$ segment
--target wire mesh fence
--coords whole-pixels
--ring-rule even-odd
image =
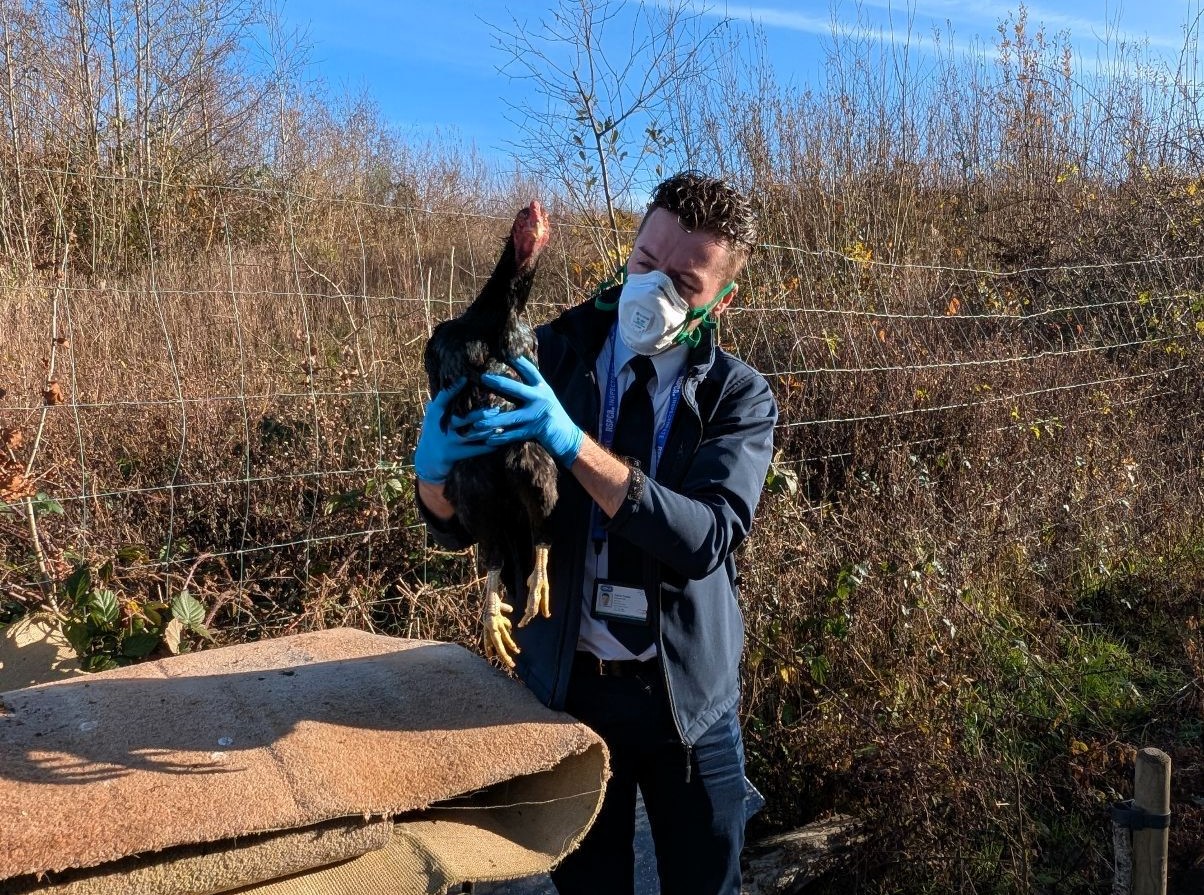
[[[303,596],[332,570],[427,589],[447,582],[424,563],[381,569],[382,553],[427,551],[412,512],[410,457],[426,389],[419,356],[430,329],[472,300],[491,268],[510,219],[498,210],[419,207],[261,188],[189,185],[212,212],[206,249],[157,243],[149,221],[137,248],[145,262],[137,272],[98,274],[65,235],[58,257],[31,269],[4,291],[4,363],[0,426],[5,434],[3,580],[17,594],[52,590],[75,563],[123,553],[142,571],[156,570],[165,591],[200,558],[233,563],[229,584],[240,592],[283,573],[263,555],[286,557],[293,588]],[[831,504],[832,486],[813,483],[876,467],[890,454],[943,451],[984,437],[1057,438],[1061,450],[1075,452],[1083,422],[1126,414],[1136,420],[1162,406],[1188,428],[1198,396],[1201,301],[1195,280],[1200,255],[1015,267],[881,260],[858,241],[848,252],[768,242],[760,246],[720,332],[720,342],[767,375],[781,403],[778,469],[793,468],[789,495],[807,510]],[[583,262],[586,225],[557,219],[557,237],[544,257],[529,314],[537,323],[584,299],[609,270]],[[254,206],[278,209],[275,232],[245,238],[244,209],[227,205],[230,192]],[[1090,289],[1049,288],[1050,276],[1064,284],[1083,276]],[[124,190],[147,189],[147,181],[122,179]],[[41,168],[51,180],[82,176]]]
[[[1204,202],[1167,209],[1184,184],[1151,179],[1137,205],[1118,187],[1035,245],[1033,218],[969,225],[938,186],[918,190],[911,220],[875,222],[876,193],[837,213],[824,190],[852,197],[856,184],[765,191],[763,238],[717,333],[720,344],[765,374],[780,406],[775,455],[753,531],[738,553],[746,628],[743,715],[750,774],[769,795],[768,822],[792,826],[838,804],[854,803],[898,854],[916,837],[948,836],[969,854],[1007,844],[1018,855],[1051,838],[1006,805],[1015,793],[1085,812],[1108,783],[1136,704],[1173,720],[1196,712],[1199,645],[1198,597],[1203,427],[1204,266],[1193,224]],[[371,200],[304,185],[181,183],[25,167],[41,191],[36,209],[0,217],[6,264],[0,307],[0,621],[48,607],[92,670],[178,650],[336,625],[474,644],[480,579],[471,554],[437,550],[415,512],[411,458],[427,390],[420,354],[433,326],[460,311],[487,280],[517,206],[532,197],[446,195],[436,202]],[[613,272],[614,260],[597,261],[594,225],[552,204],[553,230],[527,311],[536,324],[584,300]],[[914,821],[927,808],[895,812],[918,789],[940,798],[945,820],[930,829]],[[1180,639],[1151,659],[1129,630],[1162,631],[1170,618]]]

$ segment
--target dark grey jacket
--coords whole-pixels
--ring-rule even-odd
[[[684,744],[691,745],[738,699],[738,664],[743,645],[743,619],[736,599],[739,582],[733,555],[749,530],[771,459],[776,405],[766,380],[751,367],[715,346],[708,332],[689,355],[681,400],[656,474],[636,500],[628,500],[606,526],[610,535],[627,538],[645,548],[644,589],[655,601],[659,651],[676,722]],[[517,658],[517,674],[541,701],[557,710],[564,706],[582,611],[582,581],[592,501],[570,473],[562,470],[559,480],[560,497],[553,515],[549,565],[552,619],[538,618],[513,634],[522,651]],[[571,309],[537,330],[540,369],[574,422],[595,436],[600,404],[594,365],[616,316],[590,302]],[[519,537],[503,575],[517,610],[525,601],[521,556],[532,549],[529,540]],[[421,508],[436,541],[452,550],[467,546],[472,538],[454,519],[443,525]]]

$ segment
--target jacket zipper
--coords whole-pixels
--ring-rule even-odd
[[[692,766],[692,746],[686,742],[678,717],[669,677],[663,642],[663,627],[658,620],[663,617],[663,593],[658,583],[657,592],[658,615],[657,636],[657,643],[665,689],[674,726],[683,745],[685,753],[685,780],[687,784],[691,782]],[[646,560],[651,565],[652,559]]]
[[[673,722],[685,752],[685,782],[690,784],[692,775],[692,759],[693,747],[687,743],[678,718],[667,666],[663,642],[663,625],[659,623],[663,616],[663,590],[657,581],[658,622],[657,629],[658,649],[666,693]],[[701,421],[692,391],[690,395],[684,402],[690,409],[700,426]],[[647,566],[651,566],[654,561],[650,558],[646,559]],[[649,579],[648,572],[652,570],[646,567],[646,584]],[[683,388],[683,399],[687,398]],[[675,474],[679,471],[674,469]]]

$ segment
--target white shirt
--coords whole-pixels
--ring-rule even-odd
[[[595,619],[591,613],[596,578],[605,578],[608,568],[608,539],[603,542],[601,552],[597,553],[591,531],[587,536],[582,595],[583,602],[578,649],[590,652],[604,660],[648,660],[656,656],[657,648],[655,644],[636,657],[611,634],[605,620]],[[667,420],[674,386],[683,369],[688,351],[686,345],[676,345],[651,357],[656,376],[648,384],[653,406],[655,431],[659,432]],[[599,391],[599,429],[605,412],[605,398],[613,348],[619,401],[634,379],[634,374],[627,364],[635,354],[612,329],[612,337],[608,338],[596,362],[595,370]],[[655,477],[658,458],[654,449],[648,477]],[[647,594],[650,614],[655,604],[656,594]]]

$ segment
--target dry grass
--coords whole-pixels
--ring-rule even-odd
[[[944,59],[907,91],[881,91],[882,50],[836,44],[826,92],[804,97],[774,89],[768,73],[716,72],[718,90],[701,97],[679,160],[731,172],[761,201],[764,241],[720,334],[725,344],[769,375],[781,407],[778,454],[753,535],[740,554],[749,640],[744,671],[750,774],[771,799],[762,826],[791,826],[834,809],[861,815],[872,834],[852,878],[829,881],[831,891],[1095,892],[1107,886],[1107,802],[1126,792],[1132,749],[1155,744],[1174,753],[1177,772],[1172,878],[1185,880],[1204,855],[1204,820],[1198,803],[1204,664],[1199,605],[1204,582],[1202,370],[1204,187],[1188,120],[1169,114],[1146,80],[1080,84],[1057,45],[1015,23],[995,61]],[[485,281],[514,208],[541,188],[487,175],[471,157],[401,144],[363,112],[326,107],[285,118],[297,156],[275,169],[247,167],[248,146],[191,168],[108,170],[99,157],[63,175],[69,147],[1,141],[0,495],[0,620],[52,602],[85,638],[95,666],[138,658],[130,637],[157,631],[182,590],[199,598],[216,641],[227,642],[340,624],[472,644],[478,583],[470,556],[434,551],[415,517],[409,464],[424,392],[418,357],[427,334]],[[557,228],[532,304],[538,320],[582,299],[609,272],[590,258],[591,234],[549,196]],[[101,593],[117,595],[108,619]]]

